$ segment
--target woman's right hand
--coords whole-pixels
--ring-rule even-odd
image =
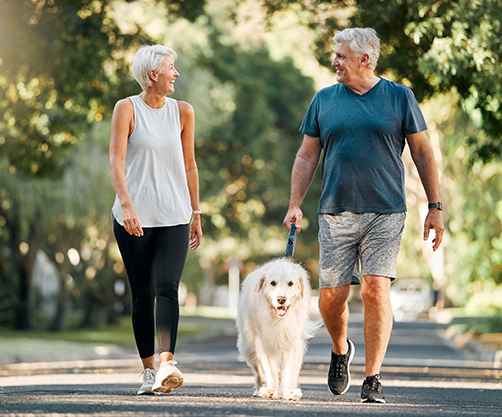
[[[134,207],[130,206],[122,207],[124,229],[130,234],[140,237],[143,236],[143,230],[140,224],[139,218]]]

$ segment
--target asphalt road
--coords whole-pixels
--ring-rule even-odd
[[[166,396],[136,396],[135,392],[140,384],[140,367],[135,352],[126,352],[122,359],[106,359],[58,361],[4,365],[0,369],[0,393],[0,416],[145,416],[158,415],[181,416],[370,416],[502,416],[502,370],[491,368],[491,364],[478,360],[466,352],[457,349],[442,338],[443,326],[425,321],[413,323],[396,323],[382,373],[382,381],[387,401],[385,405],[360,403],[360,389],[364,374],[364,352],[361,315],[352,314],[349,335],[357,348],[352,367],[352,384],[346,395],[334,397],[326,386],[330,345],[328,336],[324,328],[311,342],[300,378],[304,398],[296,402],[252,398],[253,377],[250,369],[240,360],[235,345],[235,329],[230,321],[224,332],[196,339],[180,341],[176,356],[185,378],[185,385]]]

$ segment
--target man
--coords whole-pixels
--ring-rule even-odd
[[[347,336],[349,313],[347,301],[351,284],[361,284],[361,294],[364,307],[364,330],[366,355],[365,374],[361,396],[363,402],[385,402],[380,379],[380,372],[390,337],[393,321],[390,300],[390,286],[396,275],[396,265],[406,212],[404,185],[404,167],[401,156],[407,141],[429,202],[429,211],[426,218],[423,238],[427,240],[431,229],[435,229],[435,237],[432,242],[434,252],[441,243],[444,229],[440,210],[438,177],[432,150],[425,134],[426,124],[412,91],[405,86],[377,77],[374,72],[380,51],[380,40],[372,28],[351,28],[337,33],[333,39],[335,43],[333,66],[336,70],[338,83],[320,91],[313,98],[300,129],[304,137],[293,166],[289,209],[284,220],[284,226],[289,229],[294,223],[300,231],[303,215],[300,206],[313,177],[323,150],[322,177],[322,190],[319,205],[319,234],[320,250],[319,271],[320,289],[319,306],[322,317],[333,342],[328,380],[329,389],[336,395],[345,393],[351,384],[349,366],[354,354],[354,346]]]

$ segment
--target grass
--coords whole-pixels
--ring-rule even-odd
[[[224,307],[206,306],[198,306],[194,308],[180,307],[180,315],[187,317],[202,317],[214,319],[220,319],[235,320],[238,311]]]
[[[477,315],[468,314],[465,309],[459,308],[452,308],[450,309],[445,309],[442,314],[447,318],[450,326],[450,329],[457,333],[473,332],[477,334],[494,333],[502,333],[502,313],[493,314],[491,315],[481,312]]]
[[[135,350],[135,342],[132,327],[131,318],[124,315],[117,325],[104,326],[96,329],[72,329],[60,332],[54,332],[36,329],[28,331],[11,330],[0,327],[0,365],[12,363],[63,360],[104,355],[121,355],[123,348]],[[181,316],[178,331],[178,340],[205,332],[216,332],[225,331],[228,324],[233,325],[235,318],[236,312],[221,308],[213,307],[199,307],[192,309],[180,309]]]
[[[40,330],[21,331],[15,330],[0,330],[0,344],[8,343],[12,343],[16,340],[29,339],[33,341],[36,349],[36,340],[53,341],[60,341],[90,343],[110,344],[127,347],[131,347],[135,346],[131,320],[129,317],[121,317],[120,324],[96,329],[82,329],[70,330],[59,332],[51,332]],[[178,331],[178,339],[203,332],[206,328],[199,324],[187,322],[181,322]]]

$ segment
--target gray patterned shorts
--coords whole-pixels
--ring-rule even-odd
[[[406,212],[390,214],[341,212],[333,215],[325,214],[319,214],[319,241],[320,245],[319,276],[320,288],[329,288],[352,284],[360,284],[360,276],[371,275],[389,277],[392,281],[396,276],[397,260],[406,216]]]

